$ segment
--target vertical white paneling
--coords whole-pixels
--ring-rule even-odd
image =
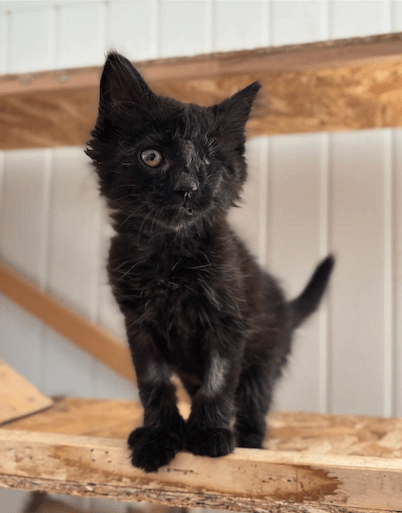
[[[94,179],[88,165],[88,160],[81,148],[66,148],[55,151],[54,162],[49,235],[49,258],[47,286],[49,291],[61,299],[70,307],[94,320],[97,308],[97,280],[99,268],[100,205]],[[47,328],[45,357],[46,367],[46,391],[53,394],[88,395],[92,394],[92,358]]]
[[[331,361],[332,412],[339,413],[383,414],[384,396],[384,377],[383,373],[384,353],[383,347],[384,335],[384,137],[383,131],[362,131],[334,135],[331,144],[331,197],[332,208],[330,229],[332,245],[338,257],[337,267],[332,286]]]
[[[266,191],[265,187],[267,166],[267,138],[260,137],[247,142],[246,149],[246,157],[248,165],[248,177],[242,196],[242,201],[239,208],[232,209],[229,218],[232,225],[247,244],[252,253],[259,258],[260,262],[265,263],[265,249],[260,240],[265,239],[266,215]],[[270,35],[267,3],[254,1],[249,2],[239,1],[218,1],[214,3],[213,38],[213,51],[221,51],[237,48],[236,43],[245,47],[257,47],[268,43]]]
[[[396,31],[401,31],[402,29],[402,4],[401,0],[392,0],[391,6],[391,10],[392,22],[391,30]]]
[[[320,135],[293,135],[284,137],[273,137],[271,141],[270,193],[270,217],[268,253],[271,271],[279,277],[289,297],[294,297],[303,289],[320,257],[320,176],[322,163],[321,140]],[[319,319],[316,315],[304,327],[300,328],[294,340],[293,353],[290,363],[277,395],[277,408],[316,411],[320,409],[320,362]]]
[[[90,318],[94,319],[97,308],[97,281],[99,261],[100,215],[100,203],[93,171],[90,168],[88,159],[81,148],[65,148],[55,150],[53,176],[50,221],[50,233],[48,289],[58,296],[73,308]]]
[[[240,208],[232,208],[229,215],[229,221],[236,231],[245,242],[253,255],[263,261],[265,254],[264,248],[261,248],[260,241],[261,233],[265,226],[264,220],[261,215],[264,199],[260,194],[261,189],[265,187],[264,180],[265,175],[261,172],[261,168],[266,162],[264,151],[264,138],[255,138],[247,142],[246,153],[246,157],[248,165],[248,178],[242,196],[242,201],[238,204]]]
[[[339,269],[335,279],[332,299],[331,340],[331,401],[334,412],[389,413],[392,393],[390,389],[390,359],[392,351],[392,306],[392,244],[390,228],[390,196],[389,192],[390,170],[387,160],[391,147],[383,130],[348,134],[330,137],[331,180],[333,193],[332,218],[332,244],[339,257]],[[391,26],[389,1],[356,1],[344,2],[336,0],[330,4],[330,37],[348,37],[369,35],[389,31]],[[375,215],[373,226],[368,228],[368,211]],[[345,169],[349,170],[351,188],[347,188]],[[361,401],[355,398],[363,394],[366,399]],[[355,211],[347,207],[349,202],[353,203]],[[349,240],[355,232],[356,236],[354,241]],[[355,194],[350,194],[353,186]]]
[[[45,227],[44,222],[46,205],[47,161],[46,151],[40,150],[27,150],[23,151],[5,152],[5,165],[2,188],[2,195],[0,205],[0,250],[1,256],[25,273],[32,279],[38,283],[40,282],[40,272],[45,253],[43,245]]]
[[[272,138],[271,143],[270,172],[270,192],[268,240],[267,253],[271,271],[281,279],[288,295],[293,297],[302,290],[322,254],[325,245],[322,239],[325,235],[320,219],[325,215],[322,192],[325,188],[323,172],[325,168],[324,140],[319,134],[313,135],[294,135]],[[299,330],[294,339],[292,356],[278,391],[276,404],[278,408],[317,411],[325,409],[326,350],[326,330],[322,328],[322,320],[318,314]],[[272,1],[272,44],[276,45],[300,43],[322,39],[326,34],[325,18],[327,3],[311,1]]]
[[[127,57],[135,61],[157,58],[158,13],[158,3],[154,0],[140,0],[138,1],[114,1],[109,4],[109,30],[108,47],[113,48],[122,53]]]
[[[224,51],[258,47],[265,43],[264,38],[268,21],[267,3],[263,1],[251,0],[215,0],[214,5],[214,20],[213,49],[216,51]]]
[[[395,404],[394,389],[394,373],[395,369],[394,365],[395,351],[395,312],[394,308],[395,298],[395,261],[394,257],[395,249],[395,198],[394,189],[395,185],[394,150],[395,139],[392,129],[383,129],[384,145],[383,177],[384,181],[384,194],[383,198],[384,206],[384,223],[383,228],[384,232],[383,236],[384,244],[384,283],[383,287],[384,299],[384,307],[383,343],[384,357],[383,361],[384,385],[384,402],[382,414],[390,417],[393,413]]]
[[[394,359],[393,365],[394,377],[393,383],[394,387],[394,415],[402,416],[402,314],[401,316],[402,308],[402,130],[395,130],[395,145],[394,164],[393,168],[395,173],[394,192],[395,205],[394,214],[394,230],[395,236],[394,259],[394,294],[395,334]]]
[[[47,202],[46,191],[46,152],[38,150],[4,152],[4,167],[0,205],[0,256],[25,274],[39,285],[43,285],[43,263],[45,256],[45,249],[43,245],[46,228],[44,221]],[[40,385],[42,326],[38,321],[16,307],[3,297],[1,303],[1,313],[2,329],[0,333],[2,357],[35,384]]]
[[[100,65],[104,60],[106,29],[106,3],[97,1],[89,2],[74,1],[70,2],[61,3],[57,11],[57,38],[56,42],[57,48],[57,58],[56,67],[61,68]]]
[[[159,4],[159,57],[166,57],[176,55],[190,55],[207,51],[208,40],[205,36],[207,32],[207,26],[210,22],[210,0],[188,0],[184,2],[177,0],[162,0]]]
[[[13,73],[39,70],[46,69],[50,67],[53,44],[52,38],[53,34],[52,19],[53,12],[51,7],[36,6],[32,3],[23,10],[21,8],[14,10],[10,8],[8,33],[9,43],[8,70]]]
[[[394,232],[395,238],[393,258],[394,256],[394,313],[395,319],[393,363],[394,406],[393,415],[402,416],[402,314],[401,316],[402,308],[402,131],[399,129],[394,131],[394,141],[393,165],[394,177]],[[392,29],[398,31],[402,30],[402,2],[394,0],[392,3],[393,11],[393,20]]]
[[[10,16],[8,12],[5,8],[0,6],[0,73],[3,74],[7,72],[8,68],[8,44],[9,36],[8,38],[9,26],[9,20]]]
[[[272,0],[272,28],[273,32],[272,39],[274,45],[297,44],[322,40],[325,36],[325,28],[321,22],[325,10],[327,6],[327,2],[314,0],[289,0],[284,2],[283,0]]]
[[[329,3],[330,11],[330,26],[331,30],[330,35],[331,38],[343,38],[373,35],[388,31],[389,23],[389,19],[388,0],[334,0]]]

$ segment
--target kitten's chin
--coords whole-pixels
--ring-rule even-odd
[[[185,231],[190,228],[199,221],[200,215],[192,210],[185,207],[180,207],[175,215],[174,215],[169,219],[165,219],[161,222],[169,229],[176,232],[181,232]]]

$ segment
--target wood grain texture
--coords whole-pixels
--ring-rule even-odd
[[[401,126],[402,99],[402,34],[385,35],[293,46],[277,47],[144,62],[137,65],[156,92],[185,101],[206,105],[219,101],[255,80],[260,80],[263,87],[248,126],[248,136],[275,134],[360,129]],[[84,145],[89,138],[89,132],[94,123],[97,109],[100,68],[91,68],[22,75],[5,76],[0,81],[0,149]]]
[[[239,449],[229,456],[215,459],[194,456],[188,453],[179,453],[170,465],[160,469],[157,474],[148,474],[131,466],[125,441],[114,439],[38,433],[0,429],[0,481],[3,487],[13,485],[26,489],[37,489],[38,485],[48,491],[93,497],[106,496],[116,500],[147,501],[182,506],[198,506],[231,509],[241,511],[253,511],[257,508],[269,508],[277,503],[317,505],[325,510],[325,506],[332,506],[382,509],[390,511],[397,510],[402,502],[401,478],[402,468],[400,460],[352,456],[329,456],[298,452],[278,452],[265,450]]]
[[[28,381],[7,365],[0,360],[0,424],[37,412],[49,407],[53,404],[53,400],[42,393]]]
[[[10,455],[33,466],[26,469],[23,463],[15,473],[4,470],[4,466],[9,469],[11,464],[0,463],[0,485],[30,490],[43,489],[54,492],[97,497],[104,496],[118,500],[148,501],[170,505],[230,509],[245,511],[269,508],[269,511],[315,513],[319,512],[344,513],[354,511],[354,507],[370,509],[398,510],[402,466],[402,419],[388,419],[377,417],[324,415],[317,414],[272,412],[269,417],[270,429],[266,436],[265,451],[237,449],[235,454],[223,459],[198,458],[182,452],[172,464],[151,477],[131,467],[128,463],[125,443],[128,433],[142,422],[142,408],[137,402],[68,398],[59,401],[50,409],[27,418],[14,421],[0,429],[0,452],[7,450],[9,463]],[[38,464],[43,462],[55,464],[55,476],[38,475]],[[180,404],[184,416],[188,413],[188,404]],[[11,448],[13,439],[17,444]]]
[[[281,412],[273,411],[268,418],[269,429],[265,439],[264,448],[273,451],[282,451],[305,452],[327,455],[355,456],[399,459],[402,458],[402,418],[371,417],[354,415],[324,415],[315,413],[289,412]],[[58,402],[51,408],[38,414],[11,422],[5,426],[7,429],[124,439],[134,427],[141,425],[142,419],[142,408],[138,402],[130,401],[111,401],[95,399],[65,398]],[[189,410],[188,403],[181,402],[179,406],[183,415],[187,417]]]

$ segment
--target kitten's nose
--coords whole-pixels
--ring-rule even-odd
[[[176,192],[184,193],[184,194],[188,193],[192,193],[196,191],[198,187],[196,179],[191,173],[182,173],[174,179],[173,188]]]

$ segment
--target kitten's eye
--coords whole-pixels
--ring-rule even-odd
[[[158,150],[152,149],[148,149],[141,152],[140,157],[141,159],[147,166],[155,168],[161,164],[163,159],[162,155]]]

